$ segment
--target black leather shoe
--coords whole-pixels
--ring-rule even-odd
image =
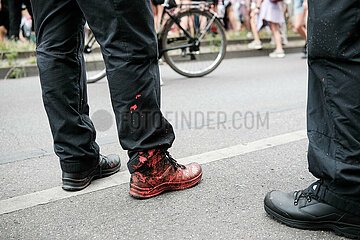
[[[77,173],[71,173],[63,172],[62,177],[62,183],[63,181],[62,189],[69,191],[76,191],[81,190],[85,188],[90,184],[93,179],[106,177],[111,175],[119,171],[121,164],[119,156],[115,155],[111,155],[107,156],[100,155],[99,163],[96,167],[85,172]]]
[[[337,235],[342,235],[349,238],[360,239],[360,216],[356,216],[333,207],[323,202],[321,202],[315,199],[306,190],[289,193],[278,191],[273,191],[267,194],[264,200],[264,205],[265,211],[275,219],[289,226],[302,229],[317,230],[321,229],[334,231]],[[316,185],[312,185],[311,187],[316,187]]]

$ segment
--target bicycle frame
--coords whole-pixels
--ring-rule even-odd
[[[180,9],[175,13],[170,13],[173,8],[169,8],[169,0],[165,0],[164,5],[163,3],[164,9],[162,13],[159,29],[158,36],[159,58],[160,59],[164,52],[173,50],[182,49],[189,47],[198,47],[200,42],[204,37],[207,31],[209,30],[215,19],[219,18],[216,12],[206,6],[210,5],[210,3],[196,1],[192,1],[188,3],[180,3]],[[190,33],[182,27],[177,18],[177,15],[182,12],[189,10],[190,9],[196,9],[208,12],[213,16],[205,28],[205,31],[201,34],[199,38],[192,37]],[[189,43],[187,44],[181,45],[174,47],[162,49],[161,42],[160,38],[164,29],[169,20],[173,20],[175,24],[179,27],[179,29],[183,31],[187,38],[189,38]],[[163,24],[165,14],[171,17]]]
[[[163,54],[169,51],[176,50],[180,49],[182,52],[182,56],[191,55],[191,60],[195,60],[195,55],[200,55],[200,42],[208,31],[212,24],[220,24],[224,25],[217,13],[207,6],[212,4],[204,2],[198,1],[185,3],[181,3],[180,7],[174,12],[175,7],[169,7],[169,0],[165,0],[164,5],[164,11],[162,12],[159,30],[157,33],[159,54],[159,60],[163,55]],[[192,9],[196,9],[205,12],[211,16],[209,21],[206,22],[205,31],[201,33],[199,37],[192,37],[190,31],[185,30],[180,21],[179,14]],[[167,33],[164,32],[168,25],[168,24],[174,22],[180,31],[184,32],[184,36],[175,37],[171,38],[167,38]],[[207,74],[214,70],[224,57],[223,53],[221,59],[217,62],[215,67],[204,73],[185,73],[169,64],[175,71],[184,76],[189,77],[197,77],[202,76]],[[186,41],[187,43],[174,47],[170,47],[163,50],[162,45],[163,40],[162,37],[166,38],[168,43],[172,41]],[[85,53],[91,53],[93,46],[96,41],[93,33],[88,40],[84,50]],[[106,76],[106,71],[105,69],[98,74],[88,77],[88,83],[96,82]],[[168,15],[170,19],[164,19],[164,15]],[[221,35],[224,36],[223,30]],[[218,23],[217,20],[221,20]],[[187,52],[187,48],[190,50]],[[221,29],[224,27],[222,25]],[[166,53],[165,59],[167,55]]]

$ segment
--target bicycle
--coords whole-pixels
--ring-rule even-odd
[[[176,4],[171,4],[169,0],[165,0],[163,4],[164,10],[162,14],[158,33],[157,34],[158,39],[159,59],[163,58],[166,63],[175,71],[180,74],[187,77],[200,77],[209,74],[217,68],[225,56],[227,43],[225,34],[225,30],[222,21],[218,16],[211,8],[212,2],[196,1],[186,2],[182,2],[178,9]],[[93,76],[88,76],[88,83],[96,82],[106,76],[105,69]],[[92,35],[86,45],[84,51],[86,53],[90,52],[96,40]]]

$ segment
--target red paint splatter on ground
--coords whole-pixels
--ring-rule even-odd
[[[132,106],[131,105],[130,110],[136,110],[137,109],[137,105],[136,104]]]
[[[140,95],[142,94],[137,94],[139,95],[136,95],[136,99],[137,99],[142,96]]]

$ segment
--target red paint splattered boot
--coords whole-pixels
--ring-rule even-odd
[[[202,169],[200,165],[196,163],[192,163],[185,166],[176,162],[167,151],[161,150],[156,150],[156,153],[152,152],[149,162],[154,162],[155,164],[149,169],[143,172],[135,172],[131,174],[130,187],[130,195],[136,198],[140,198],[142,199],[156,196],[166,191],[180,190],[192,187],[200,181],[202,176]]]

